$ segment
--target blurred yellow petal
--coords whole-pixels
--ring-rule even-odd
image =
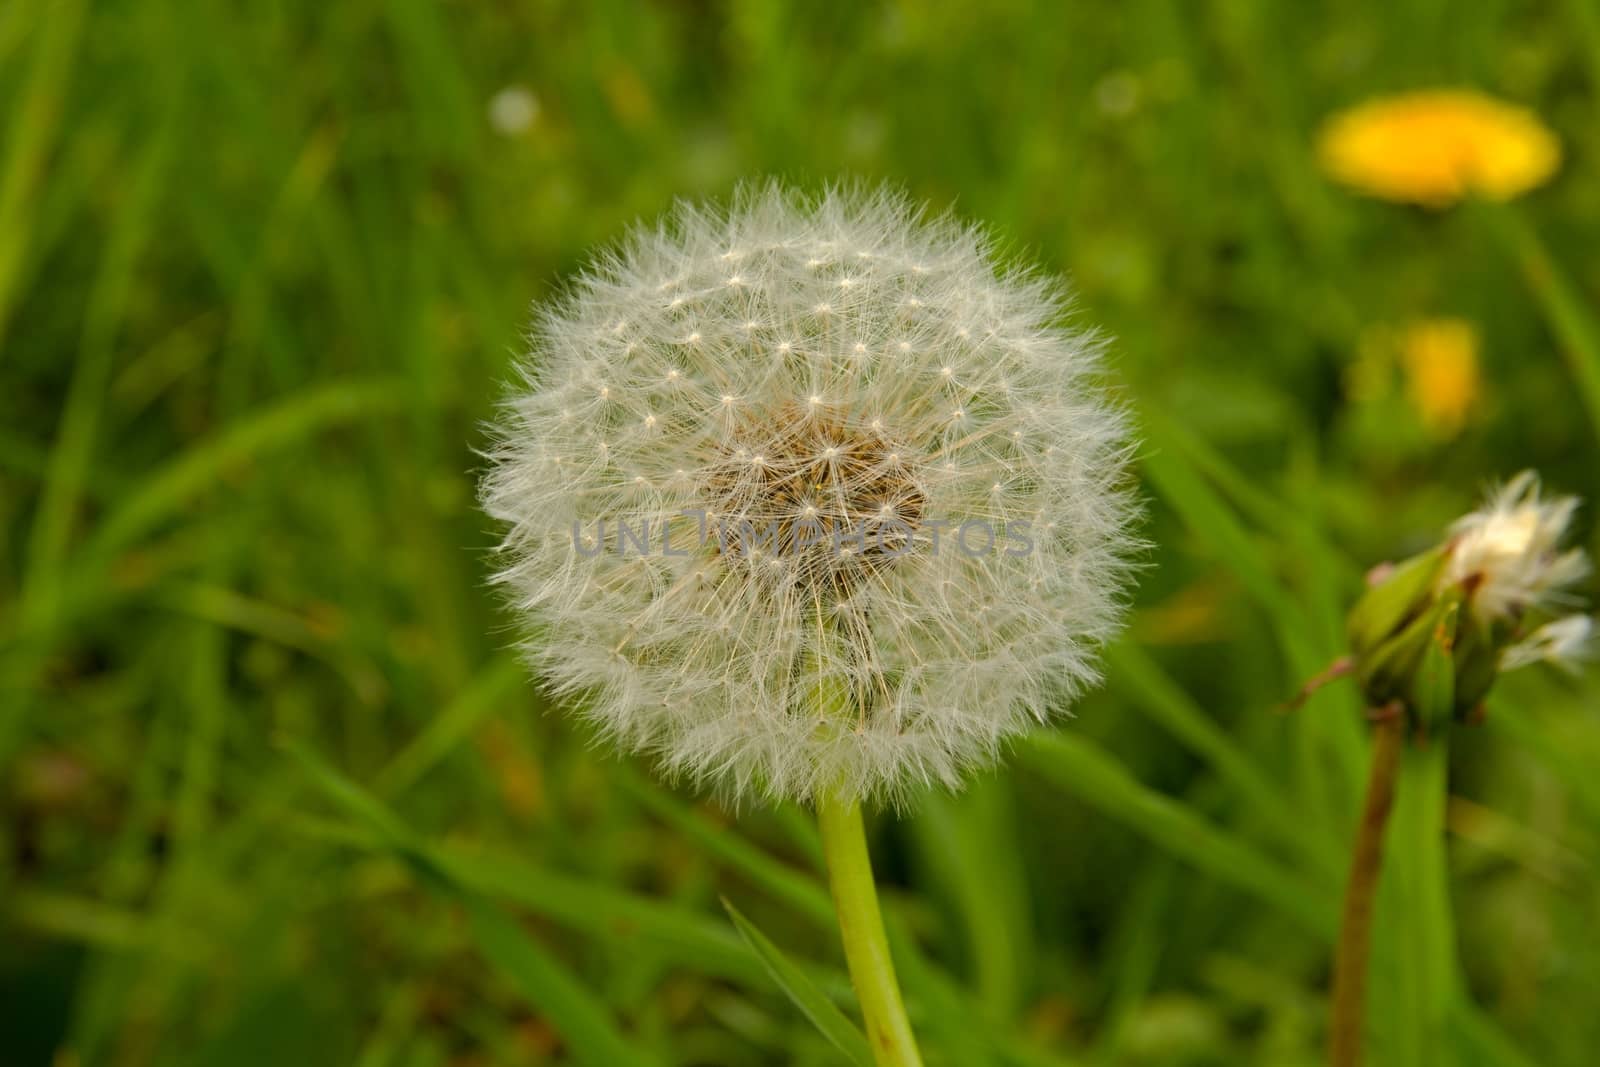
[[[1319,163],[1331,177],[1369,196],[1442,208],[1471,194],[1498,201],[1511,199],[1547,181],[1561,162],[1559,139],[1531,111],[1467,90],[1432,90],[1379,98],[1335,115],[1322,129],[1318,142]]]
[[[1408,396],[1425,425],[1439,437],[1450,437],[1459,432],[1479,400],[1481,388],[1478,332],[1471,322],[1453,318],[1422,319],[1407,325],[1400,333],[1399,354],[1406,378]]]

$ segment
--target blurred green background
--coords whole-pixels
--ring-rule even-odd
[[[1492,481],[1534,465],[1553,489],[1600,497],[1600,452],[1568,366],[1599,297],[1600,12],[1592,1],[1037,4],[529,3],[416,0],[4,0],[0,29],[0,1063],[464,1066],[573,1062],[574,1035],[615,1034],[663,1066],[842,1063],[779,990],[722,911],[725,896],[850,1010],[813,830],[800,810],[727,812],[601,750],[538,695],[509,655],[510,621],[485,586],[494,529],[473,507],[476,452],[531,312],[593,248],[684,197],[726,195],[742,177],[880,177],[995,228],[1008,252],[1072,277],[1085,319],[1116,335],[1114,378],[1146,427],[1141,464],[1153,549],[1128,639],[1109,655],[1108,681],[1050,741],[1026,744],[961,796],[933,795],[873,823],[874,852],[930,1065],[1289,1065],[1319,1062],[1331,933],[1364,767],[1364,731],[1353,691],[1335,686],[1288,715],[1278,705],[1341,650],[1340,618],[1367,565],[1424,547]],[[1539,668],[1502,683],[1485,725],[1452,739],[1451,863],[1465,1005],[1426,1062],[1589,1066],[1600,1043],[1600,686]],[[1533,108],[1562,138],[1567,159],[1553,182],[1502,210],[1425,211],[1354,198],[1317,171],[1314,134],[1328,113],[1377,94],[1430,85],[1473,86]],[[1467,408],[1441,421],[1437,388],[1399,349],[1407,322],[1462,318],[1477,346]],[[1407,1063],[1405,913],[1391,905],[1379,930],[1372,1062]]]

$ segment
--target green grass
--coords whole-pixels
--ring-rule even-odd
[[[1316,1064],[1332,932],[1367,751],[1355,695],[1335,685],[1290,714],[1279,706],[1341,650],[1341,619],[1367,565],[1417,550],[1491,481],[1532,465],[1556,488],[1599,498],[1600,183],[1600,23],[1591,4],[1436,3],[1059,5],[468,3],[427,0],[21,3],[0,5],[0,1061],[10,1064],[437,1067],[476,1064],[835,1065],[859,1060],[857,1021],[811,823],[797,809],[726,811],[604,751],[526,681],[509,650],[515,635],[486,583],[494,531],[473,505],[476,452],[535,301],[631,222],[754,176],[883,178],[994,227],[1006,250],[1073,277],[1084,318],[1115,335],[1113,378],[1140,421],[1150,554],[1128,638],[1108,656],[1106,687],[959,797],[933,796],[870,827],[898,966],[929,1066]],[[1486,725],[1450,739],[1451,807],[1407,797],[1398,843],[1446,816],[1448,887],[1423,846],[1393,865],[1380,899],[1371,1062],[1587,1067],[1600,1040],[1600,858],[1600,682],[1531,672],[1500,687]],[[1533,107],[1564,139],[1559,177],[1502,212],[1414,210],[1355,199],[1318,173],[1310,144],[1326,113],[1372,94],[1431,84],[1476,86]],[[1358,401],[1343,384],[1369,330],[1427,314],[1472,319],[1482,333],[1483,401],[1459,436],[1432,436],[1399,392]],[[540,101],[530,129],[508,137],[489,123],[489,100],[522,84]]]

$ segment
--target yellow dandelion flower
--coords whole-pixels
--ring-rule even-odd
[[[1459,432],[1478,401],[1481,389],[1478,353],[1479,341],[1477,330],[1471,322],[1455,318],[1436,318],[1415,321],[1401,328],[1398,339],[1398,354],[1406,379],[1408,398],[1429,430],[1441,437],[1450,437]]]
[[[1559,166],[1562,148],[1555,134],[1530,111],[1469,90],[1429,90],[1376,99],[1335,115],[1324,127],[1317,142],[1320,165],[1331,177],[1365,194],[1387,200],[1444,208],[1471,194],[1498,201],[1509,200],[1545,182]]]

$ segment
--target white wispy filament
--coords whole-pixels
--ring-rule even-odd
[[[1096,676],[1096,650],[1115,630],[1132,550],[1124,420],[1096,385],[1100,340],[1062,327],[1063,292],[1045,277],[998,271],[980,231],[923,213],[896,195],[839,190],[811,199],[771,186],[741,193],[727,209],[685,207],[600,260],[536,321],[521,388],[506,407],[481,491],[485,510],[508,525],[498,578],[532,626],[524,648],[548,685],[622,747],[654,753],[668,774],[685,774],[735,795],[808,798],[821,789],[891,802],[922,782],[958,784],[963,769],[992,759],[1004,741],[1056,711]]]
[[[1524,470],[1491,495],[1482,507],[1453,524],[1449,555],[1442,582],[1459,584],[1470,591],[1471,607],[1490,620],[1509,619],[1526,626],[1525,614],[1546,618],[1577,602],[1570,589],[1590,572],[1588,555],[1580,548],[1562,549],[1580,500],[1570,495],[1543,500],[1536,473]],[[1502,650],[1499,669],[1510,670],[1544,660],[1570,668],[1592,654],[1593,619],[1574,613],[1547,620]]]
[[[1523,471],[1491,495],[1483,507],[1459,519],[1452,527],[1453,544],[1444,580],[1473,586],[1475,607],[1490,617],[1500,617],[1534,608],[1551,608],[1570,601],[1566,589],[1587,575],[1590,565],[1582,549],[1560,549],[1580,501],[1570,495],[1549,500],[1541,499],[1539,480],[1533,471]]]

